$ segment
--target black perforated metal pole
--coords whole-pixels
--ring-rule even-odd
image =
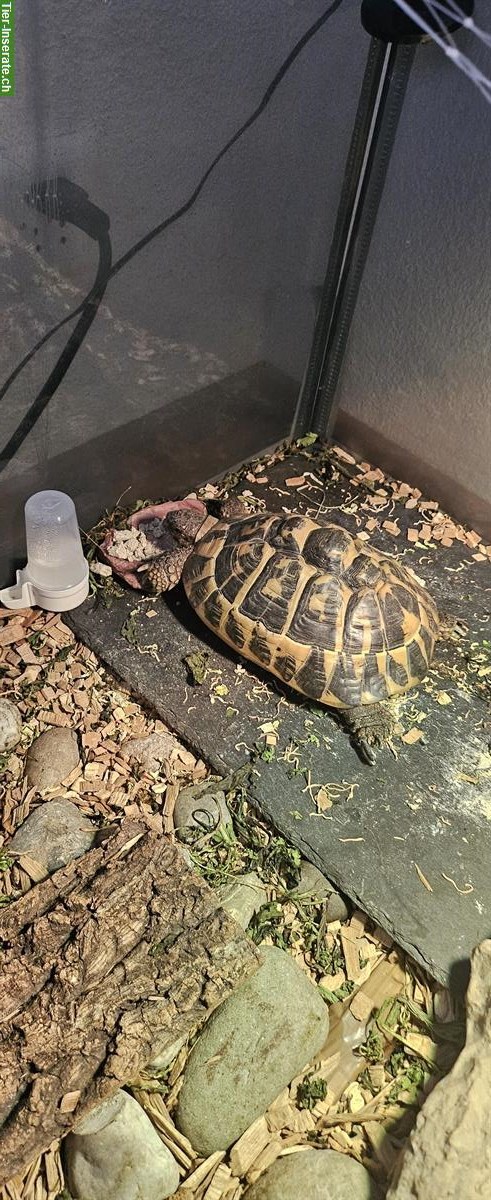
[[[407,85],[417,46],[424,38],[424,34],[398,7],[394,0],[363,0],[361,11],[362,22],[371,39],[344,177],[331,249],[310,352],[293,427],[294,437],[312,430],[328,437],[334,423],[336,391],[361,281],[379,208]],[[463,15],[472,15],[475,0],[461,0],[460,7]],[[412,9],[421,11],[429,19],[425,0],[412,0]],[[453,18],[448,21],[449,32],[457,29],[462,22]]]

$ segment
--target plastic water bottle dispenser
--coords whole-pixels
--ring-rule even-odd
[[[61,491],[49,490],[34,494],[25,503],[25,520],[27,555],[27,563],[24,569],[18,572],[16,584],[0,591],[0,600],[7,608],[16,609],[36,606],[55,612],[67,611],[80,605],[87,598],[89,587],[89,568],[83,553],[75,506],[71,498]]]

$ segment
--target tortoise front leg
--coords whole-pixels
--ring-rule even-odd
[[[139,572],[142,578],[142,584],[145,590],[153,595],[161,594],[175,587],[180,581],[185,563],[190,553],[190,544],[186,546],[176,546],[151,561],[149,565],[141,568]]]
[[[382,701],[372,704],[353,707],[343,711],[342,716],[344,725],[364,758],[371,766],[375,763],[376,759],[375,749],[389,744],[396,724],[395,718],[389,709]]]

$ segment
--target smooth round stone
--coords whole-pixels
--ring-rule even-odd
[[[26,773],[29,783],[40,791],[51,789],[58,786],[79,764],[79,753],[77,735],[72,729],[54,727],[45,731],[34,740],[29,749],[26,762]]]
[[[162,1142],[149,1118],[134,1098],[122,1091],[123,1101],[119,1110],[109,1122],[96,1131],[81,1135],[77,1132],[68,1135],[63,1144],[65,1173],[69,1192],[74,1200],[164,1200],[175,1193],[179,1186],[179,1170],[176,1160]]]
[[[287,953],[275,947],[262,947],[260,968],[219,1007],[207,1022],[186,1064],[179,1100],[177,1124],[198,1152],[206,1156],[218,1150],[227,1149],[268,1107],[285,1086],[309,1064],[324,1044],[329,1028],[328,1010],[317,989],[305,973]]]
[[[66,799],[46,801],[33,811],[18,829],[8,845],[8,849],[21,853],[29,854],[49,872],[55,871],[83,854],[92,847],[97,830],[88,818],[81,814],[77,807]]]
[[[368,1172],[361,1164],[346,1155],[330,1150],[309,1150],[278,1159],[244,1194],[243,1200],[378,1200],[380,1193]]]
[[[0,754],[4,754],[15,747],[20,739],[22,728],[22,719],[16,706],[6,698],[0,700]]]

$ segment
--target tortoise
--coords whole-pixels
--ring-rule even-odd
[[[153,593],[166,591],[182,580],[188,600],[205,625],[241,655],[272,674],[305,697],[337,710],[367,761],[374,762],[373,747],[389,742],[395,721],[385,702],[415,686],[426,675],[440,631],[440,618],[434,601],[412,574],[396,560],[381,553],[336,524],[325,524],[301,514],[250,513],[238,498],[221,505],[218,520],[191,510],[170,513],[166,520],[176,545],[146,569],[146,585]]]

